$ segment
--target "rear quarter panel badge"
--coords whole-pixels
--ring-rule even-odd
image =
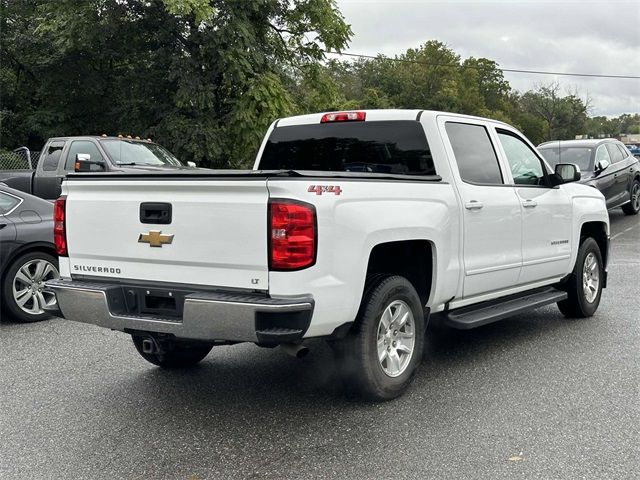
[[[323,195],[324,193],[337,195],[341,195],[342,191],[340,185],[311,185],[307,188],[309,193],[314,193],[317,195]]]

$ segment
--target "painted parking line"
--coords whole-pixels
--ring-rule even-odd
[[[637,226],[630,227],[616,234],[611,237],[611,240],[613,240],[618,237],[624,234],[637,228],[638,228],[639,225],[635,225]]]

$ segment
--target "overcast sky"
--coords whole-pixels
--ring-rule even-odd
[[[418,46],[431,39],[436,39],[447,44],[464,59],[470,56],[487,58],[497,61],[502,68],[534,70],[640,76],[640,0],[577,1],[547,0],[530,1],[516,0],[438,1],[428,0],[337,0],[338,6],[354,33],[347,52],[371,55],[381,54],[392,56]],[[583,98],[588,94],[592,99],[592,115],[616,116],[622,113],[640,113],[640,80],[565,77],[504,73],[513,88],[523,91],[531,89],[541,82],[547,83],[557,79],[567,88],[577,87]]]

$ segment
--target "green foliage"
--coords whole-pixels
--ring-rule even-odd
[[[464,61],[444,43],[436,41],[430,41],[416,49],[411,49],[393,59],[379,57],[375,59],[352,62],[331,62],[326,66],[347,101],[341,106],[352,108],[423,108],[489,116],[499,114],[503,119],[508,106],[506,102],[510,87],[495,62],[484,58],[470,58]]]
[[[269,122],[296,109],[291,94],[285,87],[295,70],[297,82],[309,82],[307,75],[316,75],[311,67],[323,59],[325,49],[341,50],[346,44],[352,32],[331,0],[56,0],[0,0],[2,17],[0,62],[2,138],[3,145],[37,144],[54,135],[117,133],[150,136],[164,144],[184,160],[194,160],[207,167],[248,166],[255,156],[260,138]]]
[[[172,14],[177,16],[194,15],[194,24],[199,25],[211,21],[215,14],[215,10],[208,0],[162,0],[168,11]]]
[[[462,58],[444,43],[432,40],[395,57],[342,61],[325,59],[325,51],[342,51],[353,33],[331,0],[0,0],[0,147],[12,148],[26,144],[38,149],[47,137],[84,134],[121,133],[154,138],[184,159],[209,167],[244,167],[252,165],[263,134],[270,123],[280,116],[341,109],[415,108],[451,111],[495,118],[516,125],[534,142],[585,134],[593,136],[640,132],[640,115],[624,115],[616,119],[588,118],[589,101],[583,101],[575,92],[562,93],[558,84],[544,85],[523,94],[512,92],[496,62],[485,58]]]
[[[584,134],[594,138],[605,137],[616,137],[625,134],[640,134],[640,114],[624,114],[618,117],[609,119],[603,116],[598,116],[587,119],[585,125]]]
[[[538,86],[536,90],[527,92],[520,97],[520,104],[523,110],[528,113],[544,120],[546,124],[545,140],[571,139],[583,132],[587,118],[588,103],[581,100],[575,92],[562,96],[560,90],[560,84],[556,83]]]

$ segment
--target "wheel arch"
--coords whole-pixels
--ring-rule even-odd
[[[2,265],[0,271],[0,280],[3,280],[6,271],[15,261],[15,259],[26,254],[37,251],[41,251],[51,255],[55,258],[58,258],[54,244],[46,242],[30,242],[32,243],[25,244],[12,251],[10,257]]]
[[[433,242],[423,239],[415,239],[385,242],[377,244],[371,249],[367,264],[366,278],[370,278],[376,274],[387,275],[399,275],[405,278],[413,285],[424,307],[432,295],[432,291],[435,285],[434,278],[436,269],[435,246]],[[366,282],[362,293],[363,297],[368,286]]]
[[[609,236],[606,222],[590,221],[582,224],[580,232],[580,244],[587,237],[593,238],[599,246],[605,268],[608,262],[609,248]]]

